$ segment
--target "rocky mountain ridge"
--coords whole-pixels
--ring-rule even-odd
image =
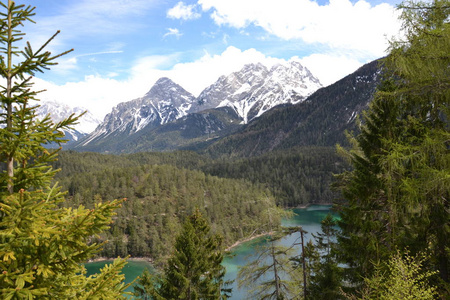
[[[172,122],[186,114],[195,98],[194,96],[168,78],[160,78],[144,96],[127,102],[123,102],[114,107],[111,112],[105,116],[104,120],[86,139],[81,142],[81,145],[86,145],[94,141],[112,136],[117,137],[123,135],[127,136],[133,134],[146,127],[154,127]]]
[[[373,97],[380,79],[381,68],[378,61],[374,61],[363,66],[358,70],[333,84],[318,90],[305,99],[300,94],[293,94],[289,102],[275,107],[258,117],[253,119],[246,124],[241,116],[231,106],[224,106],[191,113],[174,121],[155,127],[147,126],[141,130],[131,135],[123,135],[116,138],[106,138],[76,149],[82,151],[125,153],[152,151],[191,150],[203,153],[208,153],[210,157],[249,157],[258,156],[272,151],[283,150],[299,147],[318,146],[333,147],[338,143],[343,144],[347,143],[345,131],[358,132],[359,128],[356,121],[356,116],[366,109]]]
[[[278,105],[288,103],[294,104],[303,100],[322,86],[317,78],[314,77],[308,69],[304,67],[298,62],[293,61],[288,64],[278,64],[269,68],[260,63],[256,64],[249,64],[239,71],[226,76],[222,76],[212,85],[206,88],[199,96],[191,108],[189,112],[196,112],[207,109],[227,106],[232,107],[243,120],[247,123],[272,108]],[[291,102],[295,94],[296,103]]]
[[[291,62],[284,64],[278,64],[269,68],[260,63],[246,65],[239,71],[226,76],[222,76],[213,84],[200,93],[199,97],[195,97],[168,78],[160,78],[145,96],[140,98],[119,104],[107,115],[102,123],[88,136],[75,146],[80,149],[87,146],[115,143],[144,129],[149,130],[175,121],[190,114],[221,107],[229,107],[233,109],[244,124],[280,104],[300,102],[321,86],[319,80],[312,75],[310,71],[297,62]],[[296,98],[296,102],[291,101]]]
[[[231,155],[235,157],[249,157],[258,156],[273,151],[290,149],[296,147],[321,146],[333,147],[337,144],[347,144],[346,132],[357,133],[360,129],[356,120],[363,110],[367,109],[369,104],[372,100],[381,78],[382,69],[378,59],[363,66],[351,74],[331,85],[317,90],[305,100],[295,105],[278,106],[256,119],[241,127],[231,135],[213,142],[204,149],[212,157],[226,157]]]

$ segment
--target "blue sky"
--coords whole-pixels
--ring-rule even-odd
[[[363,1],[333,0],[329,1],[297,0],[191,0],[184,1],[155,0],[30,0],[21,2],[36,6],[35,24],[26,25],[27,40],[36,48],[57,30],[62,31],[47,49],[56,54],[74,47],[75,51],[59,59],[59,65],[44,73],[36,76],[36,87],[48,89],[41,99],[64,102],[70,105],[85,107],[101,119],[117,103],[134,99],[146,93],[157,79],[163,76],[169,77],[194,95],[198,95],[202,89],[216,81],[218,77],[239,70],[245,63],[262,62],[270,65],[281,61],[300,60],[325,86],[356,70],[361,65],[384,55],[388,39],[398,33],[400,25],[395,7],[396,1]]]

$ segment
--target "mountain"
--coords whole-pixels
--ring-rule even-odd
[[[126,102],[121,103],[112,109],[111,113],[107,114],[104,120],[96,129],[96,130],[75,146],[79,148],[92,149],[97,149],[94,151],[110,151],[109,148],[113,148],[125,138],[145,128],[153,128],[176,120],[186,115],[188,111],[195,99],[195,97],[173,81],[167,78],[160,78],[153,86],[143,97]]]
[[[147,94],[141,98],[119,104],[105,118],[103,123],[90,135],[75,145],[75,149],[87,151],[96,151],[131,152],[136,151],[135,147],[142,149],[168,150],[180,147],[197,147],[199,142],[211,141],[211,136],[218,138],[237,128],[237,123],[244,124],[257,117],[277,105],[288,103],[296,103],[304,100],[310,94],[321,86],[320,82],[305,68],[298,62],[274,65],[271,69],[261,64],[249,64],[239,71],[219,78],[214,84],[208,87],[196,98],[168,78],[160,78]],[[123,145],[134,145],[127,148]],[[147,141],[147,145],[143,145],[143,141]],[[188,141],[189,137],[194,140]]]
[[[73,126],[72,125],[73,129],[63,130],[65,134],[65,138],[68,142],[62,146],[66,147],[70,145],[87,136],[91,132],[100,124],[100,120],[97,119],[90,113],[85,109],[80,107],[72,107],[60,102],[54,101],[44,101],[42,100],[38,102],[33,102],[33,105],[37,105],[36,113],[38,119],[42,119],[49,114],[54,123],[60,122],[68,117],[73,114],[76,116],[80,115],[84,113],[84,115],[79,119],[79,123]],[[0,107],[0,113],[5,112]],[[54,145],[50,145],[51,148]]]
[[[313,92],[321,87],[319,80],[312,75],[309,70],[304,67],[298,62],[293,61],[285,64],[278,64],[269,69],[261,63],[255,64],[249,64],[239,71],[226,76],[222,76],[213,84],[202,91],[197,100],[191,107],[190,112],[196,112],[207,109],[226,106],[232,107],[243,120],[245,123],[261,115],[270,109],[280,104],[291,103],[295,98],[296,103],[302,101]]]
[[[101,122],[85,109],[80,107],[72,107],[57,101],[40,101],[37,110],[38,117],[42,118],[48,114],[50,114],[50,116],[55,123],[59,122],[68,117],[72,114],[79,115],[85,112],[85,113],[80,119],[78,124],[73,127],[75,129],[65,130],[65,138],[68,139],[68,143],[65,145],[69,145],[85,137],[97,127]]]
[[[372,99],[380,79],[381,70],[378,61],[374,61],[363,66],[353,73],[331,85],[320,89],[315,92],[305,100],[295,105],[290,104],[278,106],[242,127],[235,133],[214,142],[205,150],[213,157],[230,156],[237,156],[246,157],[257,156],[271,151],[287,149],[302,146],[333,146],[337,143],[346,144],[345,131],[358,131],[356,117],[366,108]],[[296,103],[298,95],[294,95],[291,102]]]
[[[219,108],[211,109],[195,113],[191,113],[175,121],[156,127],[147,127],[140,131],[128,137],[114,147],[108,150],[117,153],[125,153],[151,151],[163,151],[181,149],[200,149],[213,141],[229,134],[235,131],[242,126],[242,120],[231,107],[220,107]]]

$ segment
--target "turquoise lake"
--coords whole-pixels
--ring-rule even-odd
[[[295,214],[293,218],[281,221],[283,226],[301,226],[308,233],[304,235],[304,240],[305,244],[312,238],[311,233],[315,233],[320,231],[320,223],[323,219],[330,211],[330,206],[314,205],[304,209],[293,209]],[[238,272],[239,267],[245,265],[250,258],[251,260],[251,255],[254,251],[255,246],[265,242],[265,238],[258,238],[240,245],[232,249],[231,256],[225,257],[223,264],[227,269],[226,280],[235,280]],[[126,278],[125,282],[129,283],[142,273],[145,268],[151,268],[151,264],[144,261],[129,261],[123,271]],[[236,280],[232,285],[233,291],[231,299],[234,300],[247,299],[246,291],[238,289]],[[85,264],[89,275],[95,273],[106,264],[111,262],[107,261],[96,262]],[[285,245],[291,245],[300,238],[300,233],[295,233],[283,239],[279,242]],[[132,291],[131,287],[128,291]]]

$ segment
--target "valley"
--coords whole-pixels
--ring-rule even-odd
[[[150,7],[148,1],[119,1],[113,5],[97,1],[62,1],[59,7],[42,0],[44,25],[36,31],[23,24],[34,23],[35,7],[10,0],[1,3],[0,58],[1,77],[0,94],[0,299],[8,299],[147,299],[296,299],[300,300],[359,299],[448,299],[450,294],[450,204],[449,45],[449,0],[409,1],[399,4],[395,12],[389,2],[375,5],[365,2],[296,3],[308,9],[314,24],[302,24],[298,9],[291,15],[277,11],[290,22],[262,22],[259,8],[243,19],[236,19],[234,6],[229,12],[205,0],[190,4],[161,2]],[[32,48],[22,29],[30,30],[33,43],[56,24],[72,25],[60,44],[49,45],[61,31],[51,34],[41,47]],[[381,55],[380,34],[367,29],[389,27],[387,16],[396,14],[399,34],[385,41],[385,56]],[[335,5],[342,5],[340,12],[357,12],[358,18],[351,17],[347,28],[333,18],[317,18],[319,12],[334,12]],[[140,274],[131,288],[124,272],[129,258],[147,261],[135,266]],[[67,40],[85,46],[80,54],[73,55],[74,49],[61,50]],[[230,45],[243,40],[259,47],[243,51]],[[146,17],[145,25],[134,27],[128,13]],[[324,86],[302,62],[318,71],[331,84]],[[90,274],[86,270],[103,259],[112,261]],[[34,77],[54,66],[58,77]],[[136,47],[142,41],[158,41],[158,47]],[[260,5],[272,13],[275,2],[266,1]],[[49,87],[51,95],[39,103],[39,95]],[[89,18],[81,18],[87,26],[79,26],[80,11],[88,12]],[[152,21],[161,14],[164,28]],[[209,24],[208,31],[189,30],[203,28],[198,24]],[[290,0],[279,7],[295,7]],[[124,44],[121,36],[135,36]],[[280,35],[279,27],[291,32]],[[76,105],[84,103],[92,112]],[[228,47],[218,56],[219,47]],[[91,35],[97,39],[85,44]]]
[[[95,239],[97,243],[107,242],[99,253],[98,257],[148,257],[157,267],[165,264],[172,249],[182,221],[197,207],[202,210],[215,231],[224,237],[224,246],[228,247],[244,239],[271,231],[265,211],[278,207],[291,208],[331,203],[341,195],[333,189],[334,175],[350,170],[350,164],[336,152],[335,144],[348,145],[345,131],[357,131],[355,116],[367,107],[378,83],[379,63],[374,61],[332,85],[322,88],[316,79],[300,65],[291,65],[289,71],[280,67],[269,70],[262,65],[249,65],[239,72],[221,78],[196,98],[168,78],[161,78],[144,97],[119,104],[92,133],[69,146],[69,150],[62,151],[53,167],[61,170],[54,178],[68,194],[64,206],[70,207],[82,204],[91,209],[97,202],[125,199],[110,229]],[[314,85],[291,84],[300,74]],[[274,78],[283,78],[286,86],[274,84]],[[273,219],[270,226],[280,227],[280,219]]]

